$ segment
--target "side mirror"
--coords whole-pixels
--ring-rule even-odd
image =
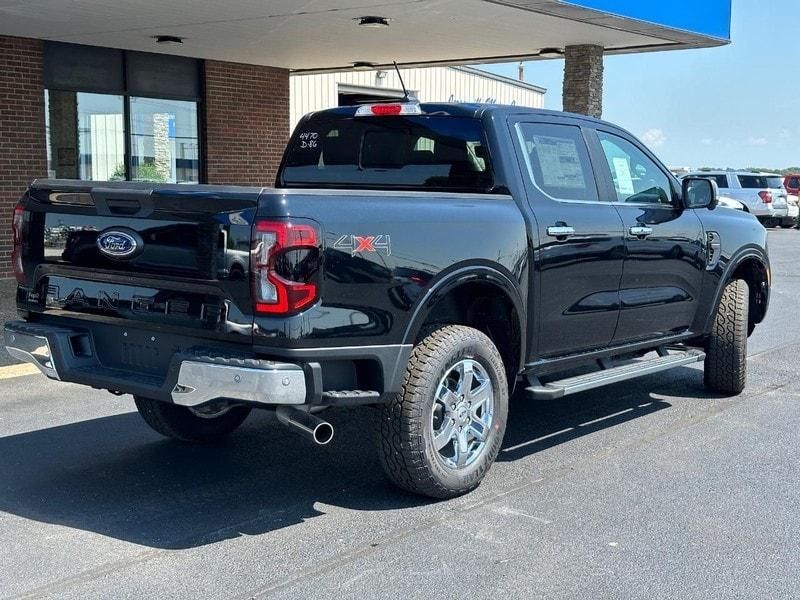
[[[719,198],[718,185],[713,179],[700,177],[687,177],[682,180],[682,190],[685,207],[691,209],[700,209],[705,208],[712,210],[717,206]]]

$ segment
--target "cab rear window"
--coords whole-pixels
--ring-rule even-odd
[[[482,124],[478,119],[438,116],[341,117],[321,115],[303,122],[293,137],[286,154],[279,184],[285,187],[329,187],[379,189],[432,190],[487,193],[493,188],[493,176]]]

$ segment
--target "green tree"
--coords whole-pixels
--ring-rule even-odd
[[[165,183],[166,179],[153,162],[147,161],[134,168],[133,177],[133,181],[138,181],[160,183]],[[125,168],[123,164],[118,164],[110,178],[111,181],[125,181]]]
[[[135,167],[132,174],[133,175],[132,179],[135,181],[140,181],[160,183],[165,183],[166,179],[164,176],[154,163],[148,161]]]

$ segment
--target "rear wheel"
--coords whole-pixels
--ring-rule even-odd
[[[716,312],[713,328],[707,343],[704,377],[705,386],[710,391],[732,395],[741,394],[746,382],[746,367],[749,309],[749,287],[744,280],[734,280],[727,284]]]
[[[161,435],[184,442],[206,443],[217,441],[226,436],[242,424],[252,410],[248,407],[223,405],[225,406],[190,408],[135,395],[134,399],[137,409],[144,420],[149,426]]]
[[[478,330],[463,326],[446,326],[432,332],[415,347],[407,367],[402,391],[394,401],[382,408],[380,434],[381,459],[386,473],[399,486],[409,491],[434,498],[450,498],[469,492],[478,486],[498,454],[504,435],[508,409],[508,386],[502,358],[491,340]]]

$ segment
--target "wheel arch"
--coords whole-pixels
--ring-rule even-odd
[[[749,332],[752,333],[754,327],[763,321],[767,313],[771,283],[771,273],[768,258],[758,250],[750,249],[744,251],[729,262],[717,286],[712,306],[716,309],[727,285],[732,280],[741,279],[748,283],[749,290]],[[713,311],[708,318],[708,329],[713,321],[714,316]]]
[[[403,344],[415,344],[424,331],[437,324],[456,324],[474,327],[486,334],[500,351],[512,386],[525,361],[525,336],[526,316],[525,305],[518,288],[511,277],[497,269],[482,265],[473,265],[459,268],[449,273],[434,284],[418,302],[404,336]],[[502,311],[501,319],[492,318],[498,310]]]

